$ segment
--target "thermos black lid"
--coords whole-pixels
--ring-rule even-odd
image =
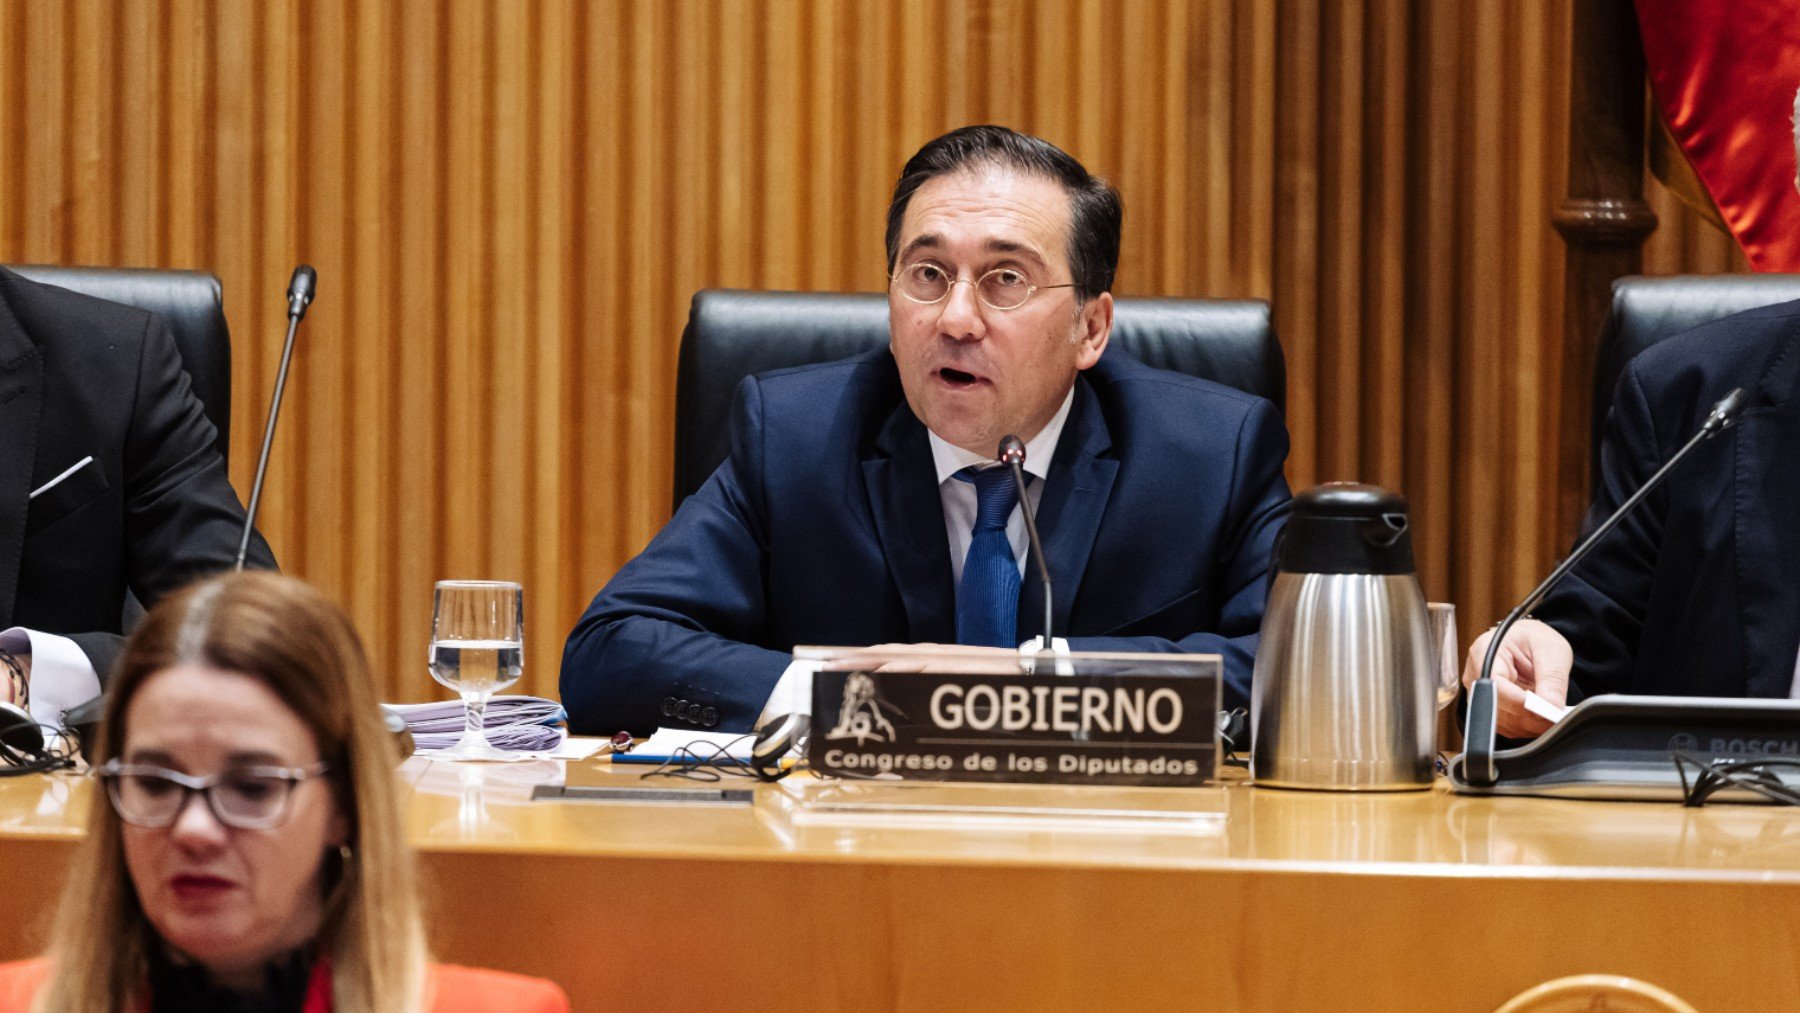
[[[1291,501],[1290,514],[1276,549],[1276,567],[1280,572],[1342,574],[1412,574],[1415,568],[1410,539],[1407,504],[1401,496],[1372,485],[1340,482],[1317,486],[1302,492]]]

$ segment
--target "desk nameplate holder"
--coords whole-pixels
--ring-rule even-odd
[[[1224,806],[1222,791],[1193,791],[1218,775],[1217,714],[1222,688],[1222,660],[1216,655],[1075,653],[1056,660],[1057,674],[1031,674],[1029,657],[1007,670],[970,672],[967,659],[908,652],[893,659],[898,665],[935,671],[878,671],[867,654],[840,648],[800,648],[795,657],[821,663],[812,680],[812,730],[805,747],[811,778],[787,780],[758,795],[759,811],[793,829],[943,828],[1194,834],[1220,832]]]
[[[1075,653],[1056,660],[1057,673],[1030,674],[1026,657],[1010,671],[973,671],[957,656],[899,655],[895,663],[931,671],[880,671],[867,657],[836,649],[799,649],[796,658],[825,654],[812,681],[812,731],[805,748],[811,772],[818,777],[865,780],[874,775],[890,779],[1076,785],[1199,786],[1217,778],[1217,715],[1221,695],[1222,661],[1218,655]]]
[[[1673,757],[1678,751],[1703,759],[1750,759],[1759,756],[1800,758],[1800,700],[1604,695],[1584,699],[1547,732],[1526,746],[1494,753],[1499,782],[1486,789],[1466,783],[1462,755],[1452,761],[1449,772],[1453,789],[1463,795],[1524,795],[1605,800],[1682,801],[1683,788]],[[1720,800],[1761,801],[1747,792],[1723,791],[1714,797]],[[1787,784],[1800,786],[1800,778],[1786,772],[1778,774]]]

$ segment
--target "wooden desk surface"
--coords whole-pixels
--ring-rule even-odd
[[[1172,794],[1179,806],[1209,813],[1172,832],[1107,831],[998,820],[980,828],[796,826],[781,786],[761,788],[754,806],[529,801],[531,786],[564,779],[559,762],[467,767],[411,761],[401,771],[411,788],[411,834],[422,855],[437,951],[444,958],[547,975],[564,983],[583,1010],[626,1002],[655,1009],[740,1004],[749,997],[782,995],[793,1008],[1120,1007],[1491,1009],[1530,986],[1567,973],[1628,973],[1672,990],[1700,1008],[1777,1009],[1800,1004],[1800,811],[1782,808],[1461,798],[1444,791],[1356,796],[1259,790],[1240,783]],[[89,784],[69,776],[0,780],[0,861],[35,885],[14,902],[46,904],[82,822]],[[1049,790],[1040,797],[1124,806],[1168,804],[1171,793],[1094,788]],[[638,784],[638,773],[591,760],[573,771],[584,782]],[[24,955],[42,946],[34,930],[6,929],[0,956]]]

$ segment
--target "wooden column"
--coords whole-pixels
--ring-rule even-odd
[[[1567,197],[1554,214],[1554,225],[1566,242],[1557,513],[1559,551],[1571,544],[1588,502],[1593,373],[1600,329],[1610,306],[1613,280],[1642,270],[1642,244],[1658,222],[1643,198],[1647,112],[1644,61],[1637,21],[1631,0],[1577,0],[1571,21],[1571,67]]]

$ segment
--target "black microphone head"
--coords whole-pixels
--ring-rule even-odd
[[[287,295],[289,304],[289,315],[295,317],[303,316],[315,295],[316,289],[316,271],[309,265],[301,264],[295,270],[291,278]]]
[[[1732,425],[1749,399],[1742,388],[1734,388],[1712,408],[1702,428],[1711,431],[1719,431]]]
[[[1026,454],[1024,444],[1016,435],[1008,435],[1003,437],[999,444],[998,460],[1002,463],[1024,465]]]

